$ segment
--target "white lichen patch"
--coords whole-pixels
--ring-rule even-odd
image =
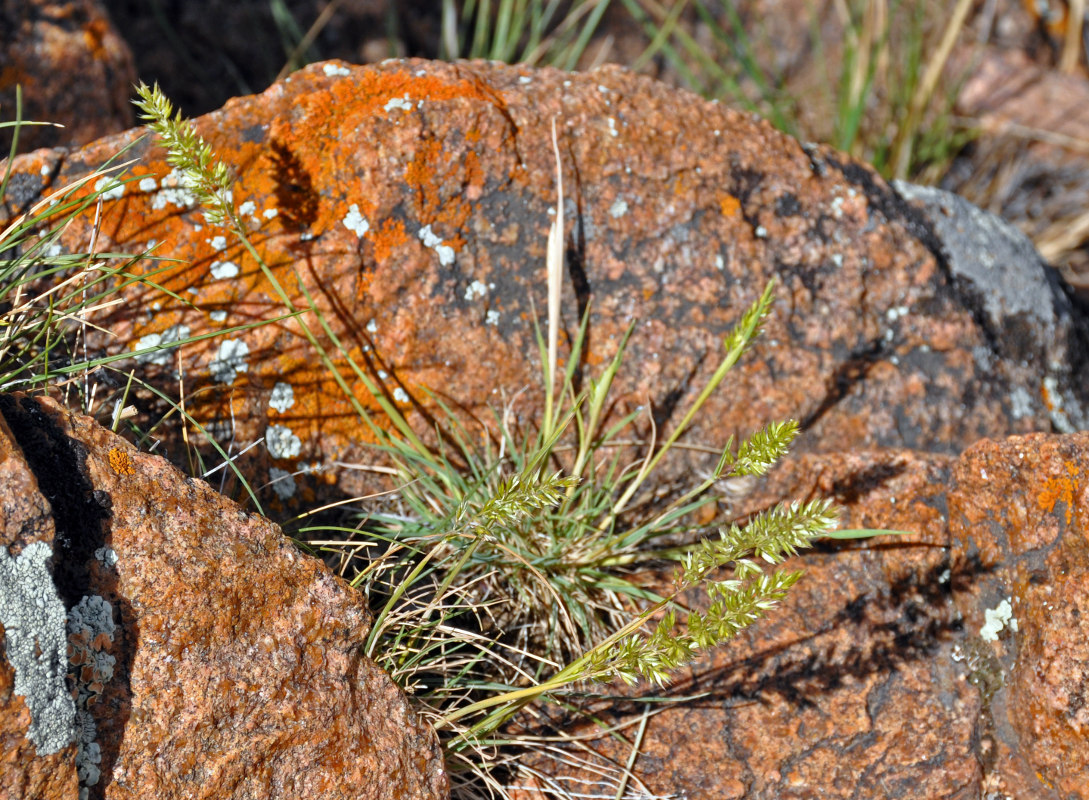
[[[172,358],[171,348],[166,346],[190,337],[190,328],[183,324],[177,324],[168,328],[161,333],[154,333],[143,336],[136,343],[134,349],[137,353],[135,357],[137,362],[162,366],[168,365]],[[138,352],[159,346],[163,349],[146,352]]]
[[[148,176],[141,179],[138,184],[139,190],[144,193],[152,193],[158,188],[158,184],[155,178],[150,176]]]
[[[615,219],[619,219],[626,215],[629,209],[629,207],[626,201],[622,199],[617,199],[611,206],[608,213]]]
[[[1012,607],[1008,598],[1003,600],[993,609],[985,609],[985,624],[981,627],[979,635],[985,641],[993,642],[998,640],[998,635],[1007,625],[1012,631],[1017,631],[1017,620],[1012,617]]]
[[[497,326],[499,322],[500,316],[499,312],[495,310],[487,310],[485,317],[485,323],[490,325]]]
[[[527,85],[532,83],[532,78],[523,74],[522,76],[519,76],[519,83],[523,85]]]
[[[209,370],[214,379],[219,383],[230,384],[234,382],[238,372],[243,372],[247,370],[246,358],[249,354],[249,348],[245,341],[238,339],[228,339],[221,342],[216,355],[209,364]]]
[[[119,559],[117,554],[111,547],[99,547],[94,552],[94,556],[98,561],[111,568],[117,564]]]
[[[101,750],[99,743],[92,741],[82,742],[76,759],[77,773],[80,786],[80,800],[86,800],[89,796],[88,787],[97,785],[100,779]],[[89,712],[82,712],[83,718],[90,720],[91,738],[95,737],[97,734],[92,717]]]
[[[616,125],[616,121],[613,117],[609,117],[607,120],[610,135],[616,138],[619,134]]]
[[[94,186],[94,191],[99,194],[100,198],[105,201],[119,199],[124,195],[125,185],[114,177],[110,176],[104,176],[97,181]]]
[[[66,682],[68,664],[65,608],[57,592],[47,563],[53,555],[51,547],[42,541],[29,543],[16,557],[6,548],[0,548],[0,624],[4,629],[4,650],[7,662],[14,671],[14,693],[22,696],[30,715],[27,737],[33,742],[39,755],[52,754],[67,746],[73,739],[76,708]]]
[[[100,632],[112,637],[116,629],[111,605],[99,595],[84,596],[79,602],[67,615],[67,627],[69,634],[83,635],[92,639],[96,638]]]
[[[343,220],[343,224],[361,238],[369,231],[370,225],[360,212],[357,204],[350,205],[348,213]]]
[[[1010,412],[1012,417],[1017,420],[1032,416],[1035,410],[1035,401],[1032,395],[1022,386],[1016,386],[1012,388],[1009,396],[1010,404]]]
[[[278,209],[274,208],[269,208],[262,211],[262,216],[266,219],[270,220],[278,216]]]
[[[221,323],[226,321],[228,314],[226,310],[217,310],[209,312],[210,319],[214,322]]]
[[[346,76],[350,75],[350,70],[346,67],[335,65],[337,64],[328,63],[323,65],[323,71],[325,75],[330,77],[337,76]]]
[[[452,247],[444,244],[442,239],[433,232],[430,224],[420,229],[418,236],[425,246],[434,250],[438,254],[440,265],[445,266],[453,265],[455,258],[455,253]]]
[[[293,473],[275,467],[271,467],[269,473],[270,485],[274,492],[281,500],[288,500],[296,494],[297,486]]]
[[[271,425],[266,429],[265,438],[266,447],[271,456],[276,459],[289,459],[298,456],[301,451],[301,440],[288,427],[281,425]]]
[[[223,251],[227,245],[227,240],[225,236],[219,235],[220,236],[215,236],[211,239],[207,241],[215,251]]]
[[[253,201],[246,201],[240,205],[238,210],[240,215],[249,216],[255,216],[256,206]]]
[[[291,385],[285,382],[277,382],[274,387],[270,395],[269,402],[269,407],[281,413],[286,412],[290,407],[294,405],[295,399],[293,389]]]
[[[406,111],[411,111],[413,107],[413,102],[406,93],[403,97],[390,99],[383,107],[387,113],[395,109],[400,109]]]
[[[1068,402],[1055,376],[1049,375],[1044,378],[1043,385],[1048,402],[1049,415],[1054,426],[1060,433],[1072,433],[1079,430],[1079,426],[1075,425],[1067,410]]]
[[[377,333],[378,327],[376,321],[372,318],[368,323],[365,329],[369,334],[373,334]]]
[[[464,298],[467,301],[471,301],[479,297],[483,297],[487,294],[488,288],[485,284],[478,280],[474,280],[465,291]]]
[[[214,261],[210,267],[210,271],[212,278],[218,280],[229,279],[237,277],[240,271],[238,266],[234,263],[230,261]]]
[[[410,399],[407,393],[400,387],[396,387],[393,391],[393,396],[396,401],[402,403],[408,403]]]
[[[152,210],[161,210],[166,208],[168,204],[184,208],[191,208],[197,205],[197,199],[190,190],[184,174],[175,168],[161,180],[160,189],[155,195],[152,201]]]

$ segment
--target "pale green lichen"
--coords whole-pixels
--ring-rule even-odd
[[[7,549],[0,551],[0,622],[4,629],[4,652],[14,671],[14,693],[23,697],[31,718],[27,736],[34,744],[40,756],[55,753],[72,742],[75,732],[75,704],[66,684],[68,666],[65,610],[46,562],[52,557],[52,547],[41,541],[28,544],[18,556],[13,557]]]

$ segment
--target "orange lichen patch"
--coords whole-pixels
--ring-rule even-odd
[[[414,158],[406,166],[404,172],[404,180],[413,193],[414,203],[418,217],[427,224],[434,221],[439,213],[443,200],[434,193],[433,187],[436,171],[440,170],[444,171],[450,161],[444,152],[443,143],[433,138],[429,138],[422,141],[417,148]]]
[[[1039,509],[1052,513],[1057,502],[1061,501],[1066,505],[1065,520],[1069,526],[1072,517],[1075,494],[1079,484],[1076,479],[1080,472],[1080,467],[1070,462],[1065,462],[1063,466],[1067,472],[1066,476],[1051,477],[1047,479],[1043,490],[1037,497],[1037,502]]]
[[[345,130],[373,129],[378,121],[397,120],[402,116],[415,113],[419,106],[456,100],[474,100],[501,107],[502,100],[478,80],[462,78],[453,79],[432,74],[418,75],[416,70],[406,68],[395,71],[355,70],[352,79],[337,80],[305,95],[299,102],[293,118],[274,128],[277,140],[290,151],[299,153],[299,166],[316,186],[336,186],[360,170],[355,154],[343,152],[339,145]],[[353,196],[351,202],[357,202],[364,216],[374,211],[373,198]],[[400,105],[389,107],[390,101],[404,101],[406,108]],[[424,153],[424,162],[437,163]],[[450,164],[461,159],[450,158]]]
[[[738,214],[740,210],[740,202],[735,196],[724,193],[719,196],[719,204],[722,215],[726,217],[732,217]]]
[[[98,17],[84,26],[83,33],[85,44],[89,52],[94,59],[107,60],[110,56],[110,51],[106,45],[106,41],[111,32],[109,21]]]
[[[472,197],[479,197],[484,183],[484,175],[479,158],[474,151],[452,150],[441,140],[427,137],[418,145],[414,157],[405,167],[404,180],[412,194],[417,217],[424,225],[437,224],[447,235],[463,228],[472,213],[472,207],[468,201]],[[458,187],[455,192],[443,187]],[[455,246],[454,242],[447,241],[448,246]]]
[[[381,264],[388,262],[394,251],[405,246],[411,240],[405,229],[404,223],[400,220],[390,218],[385,220],[370,232],[367,236],[373,247],[373,253],[375,261]]]
[[[121,475],[131,475],[135,474],[135,469],[131,457],[127,451],[123,449],[114,447],[110,449],[108,453],[108,459],[111,467],[116,474]]]

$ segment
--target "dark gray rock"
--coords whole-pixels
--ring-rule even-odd
[[[894,181],[895,189],[906,199],[919,205],[939,240],[950,276],[963,301],[972,309],[1000,355],[1022,364],[1043,364],[1045,375],[1041,389],[1055,429],[1063,433],[1087,428],[1089,397],[1085,380],[1087,329],[1062,287],[1058,273],[1047,264],[1024,233],[997,216],[979,208],[958,195],[940,189]]]

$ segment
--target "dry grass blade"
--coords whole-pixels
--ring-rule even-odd
[[[550,228],[547,245],[546,266],[548,299],[547,304],[548,321],[547,340],[546,394],[544,420],[544,437],[550,437],[554,423],[554,405],[557,392],[556,384],[558,355],[558,343],[564,257],[564,208],[562,162],[560,156],[555,117],[551,123],[552,143],[556,166],[557,200],[554,220]]]
[[[1067,22],[1062,51],[1059,63],[1059,70],[1066,74],[1075,74],[1083,49],[1088,47],[1083,41],[1083,32],[1086,7],[1085,0],[1068,0]]]
[[[930,56],[922,78],[916,87],[908,107],[906,119],[900,126],[893,144],[890,159],[893,166],[893,176],[899,179],[908,179],[912,150],[910,141],[915,135],[922,120],[924,112],[931,100],[957,40],[974,5],[973,0],[958,0],[938,47]]]

